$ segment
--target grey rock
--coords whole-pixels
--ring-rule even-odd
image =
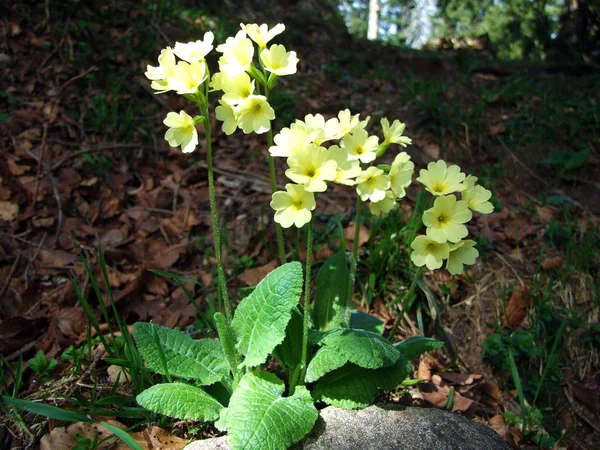
[[[322,410],[315,427],[309,435],[291,449],[296,450],[510,450],[510,446],[495,432],[486,426],[475,423],[461,416],[436,409],[420,408],[406,408],[389,405],[379,405],[360,410],[345,410],[329,407]],[[220,437],[191,443],[185,450],[222,450],[229,449],[226,437]]]

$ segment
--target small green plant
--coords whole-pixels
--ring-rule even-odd
[[[57,365],[57,360],[53,358],[48,360],[44,352],[41,349],[33,358],[27,361],[32,370],[37,373],[40,379],[47,379]]]
[[[561,148],[554,148],[550,150],[546,158],[541,161],[541,164],[548,166],[553,169],[557,176],[569,180],[574,178],[573,171],[585,165],[587,160],[590,155],[590,150],[586,147],[575,152]]]

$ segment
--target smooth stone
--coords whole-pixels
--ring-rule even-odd
[[[298,450],[463,450],[510,450],[510,446],[493,430],[481,424],[475,423],[464,417],[433,408],[402,407],[394,405],[379,405],[360,410],[344,410],[332,407],[328,407],[320,411],[320,416],[311,433],[291,449]],[[226,436],[217,438],[195,441],[184,448],[187,450],[224,450],[229,449]]]

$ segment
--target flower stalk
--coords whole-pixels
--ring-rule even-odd
[[[217,275],[219,288],[227,322],[231,324],[232,316],[232,312],[226,282],[222,259],[220,228],[217,213],[212,155],[211,128],[207,103],[202,103],[200,107],[204,120],[206,139],[207,166],[208,170],[209,199],[215,256],[217,263]]]
[[[359,195],[357,195],[354,238],[350,262],[350,272],[348,280],[347,297],[345,307],[345,314],[344,321],[349,328],[350,322],[351,312],[355,278],[357,268],[360,231],[360,224],[362,212],[362,202]]]
[[[287,261],[284,244],[282,228],[280,224],[275,222],[275,227],[277,242],[279,256],[281,264],[285,264]],[[276,179],[275,164],[273,156],[268,152],[268,158],[270,178],[271,190],[273,195],[277,190],[277,184]],[[268,148],[271,148],[273,145],[273,138],[272,127],[267,132],[267,140]]]
[[[301,372],[299,382],[303,385],[307,369],[307,361],[308,339],[311,309],[311,299],[310,295],[311,281],[312,254],[313,248],[313,231],[315,214],[312,214],[311,220],[308,224],[306,250],[305,273],[304,305],[303,326],[302,349],[300,366],[301,368]]]

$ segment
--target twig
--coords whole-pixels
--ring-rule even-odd
[[[9,355],[6,359],[9,361],[11,361],[15,359],[21,355],[27,352],[33,348],[41,341],[46,338],[46,334],[44,333],[35,340],[28,343],[18,350]]]
[[[588,425],[596,431],[596,433],[600,434],[600,427],[596,424],[594,420],[588,416],[593,414],[587,412],[584,408],[576,404],[575,401],[570,393],[568,388],[565,386],[563,386],[563,390],[567,399],[569,403],[576,415],[585,421],[587,425]]]
[[[44,232],[44,234],[37,247],[32,257],[29,261],[24,272],[27,276],[29,269],[37,257],[40,251],[47,236],[47,232]],[[26,283],[28,286],[27,278],[26,276]]]
[[[41,64],[39,68],[44,68],[49,61],[57,52],[62,46],[64,42],[69,28],[70,22],[70,18],[67,18],[65,22],[64,29],[62,36],[59,42],[54,48],[51,53],[47,56]]]
[[[9,286],[12,279],[16,270],[18,264],[20,260],[20,254],[17,254],[17,255],[13,264],[3,287],[0,291],[0,299],[2,299]]]
[[[94,66],[81,73],[71,78],[64,83],[59,90],[52,101],[51,106],[46,119],[44,122],[40,157],[39,157],[32,205],[32,209],[36,204],[42,167],[47,145],[47,137],[49,122],[55,107],[62,93],[68,85],[77,80],[86,76],[90,73],[96,70],[96,66]]]

